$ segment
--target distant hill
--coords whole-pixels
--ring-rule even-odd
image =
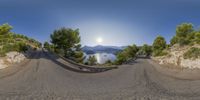
[[[83,52],[85,52],[87,54],[102,53],[111,53],[115,54],[120,51],[122,51],[125,47],[126,46],[121,47],[115,46],[106,46],[99,45],[95,46],[91,47],[93,46],[85,46],[82,48]]]

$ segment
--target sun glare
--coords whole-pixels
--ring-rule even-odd
[[[103,42],[103,39],[100,37],[99,36],[96,40],[97,43],[99,44]]]

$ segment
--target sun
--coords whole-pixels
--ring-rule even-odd
[[[103,42],[103,39],[100,37],[99,36],[96,40],[96,42],[100,44],[101,43]]]

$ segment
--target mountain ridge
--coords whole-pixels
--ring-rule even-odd
[[[102,53],[109,53],[116,54],[116,53],[121,51],[127,46],[105,46],[101,45],[91,46],[84,45],[86,46],[82,47],[83,52],[85,52],[87,54]]]

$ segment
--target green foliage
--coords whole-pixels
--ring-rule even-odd
[[[182,24],[177,26],[176,31],[176,35],[171,39],[170,43],[171,45],[178,44],[181,46],[187,45],[191,44],[192,45],[196,43],[200,44],[198,43],[200,43],[200,39],[199,39],[200,37],[199,32],[194,30],[193,25],[190,23],[184,23]]]
[[[200,32],[196,32],[198,33],[195,33],[195,36],[194,41],[198,44],[200,44]]]
[[[48,50],[50,49],[50,44],[48,42],[44,42],[44,43],[43,47]]]
[[[172,46],[177,43],[178,43],[178,39],[175,35],[170,41],[170,45]]]
[[[24,52],[29,49],[28,48],[28,47],[32,47],[32,46],[36,47],[40,47],[41,45],[41,43],[33,39],[29,38],[26,36],[21,34],[17,34],[12,32],[10,32],[12,28],[13,27],[8,24],[2,24],[4,25],[0,25],[0,56],[5,56],[5,53],[12,51]]]
[[[7,24],[0,25],[0,35],[4,35],[9,33],[12,28],[12,26],[10,26],[10,25],[6,23]]]
[[[123,51],[118,53],[117,56],[117,60],[116,58],[115,64],[121,64],[136,57],[136,53],[138,52],[138,49],[136,45],[131,45],[133,46],[129,46],[123,50]]]
[[[51,41],[56,47],[57,48],[64,49],[68,51],[68,50],[73,48],[77,45],[79,45],[80,41],[79,31],[78,29],[74,30],[69,28],[62,28],[57,30],[56,29],[53,33],[52,35],[51,33]]]
[[[168,54],[166,51],[156,50],[153,52],[153,56],[155,57],[160,56],[164,56]]]
[[[165,37],[159,36],[157,37],[156,38],[153,43],[153,50],[164,50],[166,47],[166,42],[164,38]]]
[[[148,44],[145,44],[139,49],[138,53],[139,55],[143,55],[150,56],[152,52],[152,47],[147,45]]]
[[[184,59],[195,59],[200,58],[200,48],[193,47],[191,48],[186,52],[184,54]]]
[[[72,60],[75,60],[77,62],[82,62],[83,54],[81,50],[80,39],[79,30],[77,29],[74,30],[69,28],[62,28],[57,30],[56,30],[51,34],[50,38],[51,36],[51,41],[54,47],[55,51],[56,52],[60,54],[62,54],[66,57],[68,58],[72,58]]]
[[[84,59],[84,53],[81,51],[74,51],[74,56],[73,54],[74,60],[74,61],[78,63],[82,63]]]
[[[120,52],[117,54],[117,58],[115,62],[114,63],[118,65],[119,65],[127,61],[127,57],[125,53],[124,52]]]
[[[167,53],[162,51],[166,48],[167,44],[166,46],[166,42],[164,38],[165,37],[159,36],[154,40],[153,47],[153,56],[162,56],[166,54]]]
[[[176,36],[182,38],[186,38],[188,34],[194,31],[193,26],[191,23],[184,23],[182,24],[177,26],[176,31]]]
[[[2,51],[6,53],[7,52],[13,51],[24,52],[28,50],[28,47],[25,43],[21,42],[17,42],[19,43],[11,44],[5,44],[3,47]]]
[[[97,60],[95,56],[89,56],[88,60],[88,64],[91,65],[95,65],[97,62]]]

